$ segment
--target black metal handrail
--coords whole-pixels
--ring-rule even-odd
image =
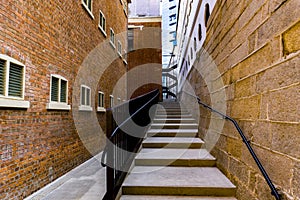
[[[159,98],[159,90],[155,90],[146,94],[130,100],[118,106],[108,109],[106,113],[107,129],[106,131],[107,135],[107,143],[104,149],[101,160],[101,165],[106,168],[106,185],[107,191],[102,200],[114,200],[117,196],[117,195],[133,161],[136,153],[139,149],[149,124],[154,116],[154,112],[149,112],[151,107],[157,103]],[[134,126],[138,126],[138,128],[134,130],[130,127],[134,122]]]
[[[198,104],[202,105],[205,108],[211,111],[212,112],[216,113],[221,116],[226,120],[228,120],[233,123],[238,132],[242,139],[257,165],[267,183],[271,190],[271,194],[277,199],[275,200],[280,200],[281,198],[281,197],[264,168],[256,154],[250,144],[250,143],[249,139],[248,141],[242,130],[238,124],[236,120],[221,112],[214,109],[208,105],[202,102],[200,98],[188,92],[184,91],[181,91],[197,99]]]

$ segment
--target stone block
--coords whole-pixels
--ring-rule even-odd
[[[238,99],[234,101],[233,102],[232,109],[232,114],[231,112],[232,117],[239,119],[258,119],[258,118],[260,114],[260,106],[261,96],[257,95],[255,96],[248,97],[246,98]]]
[[[273,67],[261,72],[257,75],[257,84],[256,89],[258,93],[261,93],[287,86],[299,82],[299,79],[300,69],[297,65],[300,61],[300,57],[296,57],[292,59],[285,62],[283,62]]]
[[[292,179],[293,174],[294,162],[292,159],[281,154],[276,153],[267,149],[262,148],[255,146],[257,145],[251,145],[254,147],[254,151],[257,155],[266,171],[275,184],[279,185],[286,189],[290,187],[290,183]],[[243,162],[253,169],[261,176],[261,172],[259,171],[257,166],[250,154],[246,149],[243,149],[243,153],[242,158]]]
[[[298,21],[298,22],[285,32],[284,32],[282,37],[283,47],[283,51],[284,55],[288,55],[292,53],[296,52],[300,50],[300,21]]]
[[[276,9],[276,12],[273,12],[269,18],[259,27],[258,32],[258,46],[259,46],[265,43],[269,40],[276,36],[277,36],[282,33],[282,31],[286,29],[299,20],[299,14],[298,9],[294,9],[300,7],[300,1],[298,0],[290,0],[280,6]],[[287,14],[282,14],[285,13]]]
[[[235,158],[230,158],[229,161],[229,171],[234,178],[237,182],[241,182],[239,184],[247,185],[249,181],[249,172],[246,166],[239,160],[233,159]]]
[[[242,151],[241,150],[242,145],[243,145],[241,140],[240,139],[236,139],[230,138],[228,136],[227,141],[227,150],[228,154],[233,156],[234,158],[239,159],[241,158]]]
[[[300,149],[300,138],[299,136],[300,124],[282,123],[275,123],[275,122],[270,124],[270,130],[273,135],[272,140],[272,150],[280,152],[284,154],[289,155],[298,159],[300,158],[300,153],[299,155]]]
[[[300,98],[299,91],[300,93],[300,84],[295,86],[284,89],[272,92],[268,95],[268,100],[267,104],[268,110],[268,116],[270,120],[278,121],[293,122],[299,122],[300,110],[299,106]]]
[[[256,82],[256,77],[254,76],[247,78],[240,81],[236,82],[235,87],[235,98],[247,97],[255,95],[256,91],[255,92]]]
[[[300,199],[300,162],[298,161],[295,165],[293,172],[292,189],[292,193],[295,198],[296,199]]]

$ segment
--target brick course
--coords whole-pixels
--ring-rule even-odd
[[[72,106],[73,87],[77,73],[86,56],[99,44],[109,39],[109,27],[113,28],[117,38],[121,40],[125,50],[127,45],[126,38],[119,37],[127,31],[127,17],[119,0],[108,1],[102,0],[93,2],[93,10],[94,20],[81,4],[81,0],[73,1],[60,1],[56,0],[44,1],[10,1],[0,0],[0,53],[7,55],[21,62],[26,66],[25,89],[25,100],[30,101],[30,109],[22,109],[0,108],[0,115],[0,199],[22,199],[59,177],[88,159],[94,154],[100,151],[105,143],[103,134],[99,143],[94,138],[100,136],[89,132],[84,139],[79,137],[78,130],[75,126],[72,111],[65,111],[47,110],[45,105],[49,102],[50,84],[50,74],[58,74],[68,79],[68,103]],[[106,108],[118,78],[126,72],[126,66],[121,58],[115,56],[115,60],[108,66],[104,76],[99,78],[98,90],[105,92],[105,102]],[[102,33],[98,27],[99,19],[99,8],[106,16],[107,38]],[[126,100],[125,83],[122,87],[117,89],[116,96]],[[105,116],[102,112],[97,114],[100,125],[105,131]],[[96,108],[97,93],[92,101],[94,111]],[[86,145],[94,147],[94,152],[87,151]],[[105,55],[107,49],[102,49],[101,53]],[[83,117],[89,118],[91,113]],[[83,77],[85,81],[90,77]],[[87,143],[84,146],[82,140]]]

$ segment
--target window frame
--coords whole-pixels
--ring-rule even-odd
[[[56,110],[71,110],[71,106],[68,103],[68,94],[69,90],[68,89],[69,83],[67,79],[60,75],[56,74],[51,74],[50,79],[50,89],[49,102],[46,107],[49,110],[53,109]],[[52,79],[53,77],[59,79],[58,88],[59,93],[58,94],[58,101],[54,101],[51,99],[52,95],[52,88],[53,84],[52,83]],[[61,80],[66,81],[66,102],[61,102]]]
[[[5,70],[4,75],[4,80],[3,84],[4,90],[4,95],[0,94],[0,107],[4,107],[21,108],[29,108],[30,106],[30,102],[24,100],[25,92],[25,82],[26,66],[22,63],[11,57],[3,54],[0,54],[0,58],[2,61],[3,59],[5,63],[4,66]],[[22,90],[21,97],[13,96],[9,96],[9,82],[10,66],[11,68],[10,63],[20,66],[23,68],[22,77]]]
[[[93,12],[93,0],[86,0],[88,2],[86,3],[85,4],[85,0],[80,0],[82,1],[81,2],[82,5],[88,13],[92,18],[93,20],[94,18],[94,16],[92,12]],[[89,9],[88,5],[87,5],[89,1],[91,1],[91,9]]]
[[[97,110],[99,112],[106,112],[105,105],[105,96],[104,92],[100,91],[98,91],[98,95]],[[103,99],[101,103],[101,97],[99,102],[99,96],[102,95],[103,95]],[[102,107],[101,105],[102,102]]]
[[[107,37],[106,28],[106,18],[104,14],[100,9],[99,12],[99,22],[98,27],[105,37]],[[103,22],[101,20],[101,15],[103,20],[104,18],[104,24],[102,24]],[[103,27],[104,25],[104,29]]]
[[[114,49],[116,48],[115,43],[115,33],[113,29],[111,27],[110,29],[110,43]]]
[[[114,96],[112,95],[108,96],[111,98],[109,98],[110,102],[109,100],[110,105],[109,105],[111,109],[114,105]]]
[[[91,92],[91,88],[87,86],[82,84],[80,87],[80,102],[79,111],[91,111],[93,110],[92,105]],[[84,98],[85,98],[85,104],[83,104],[82,99],[83,92],[83,88],[87,89],[89,90],[89,94],[88,96],[86,91],[85,91],[84,95],[85,94]],[[87,100],[89,100],[89,106],[87,103],[86,104]]]
[[[118,40],[117,45],[117,52],[120,58],[121,57],[122,59],[122,44],[120,40]]]

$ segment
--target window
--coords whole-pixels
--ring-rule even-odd
[[[92,13],[92,0],[82,0],[82,4],[83,6],[92,18],[94,19],[94,17]]]
[[[8,56],[0,54],[0,107],[8,107],[25,108],[29,108],[30,105],[28,101],[24,101],[25,79],[25,67],[23,64],[16,60]]]
[[[202,28],[200,23],[198,26],[198,40],[201,41],[202,37]]]
[[[121,104],[122,103],[121,98],[117,98],[118,102],[118,104]]]
[[[80,105],[79,110],[86,111],[92,111],[91,102],[91,89],[88,87],[84,85],[81,85],[80,101]]]
[[[114,105],[114,99],[113,95],[110,95],[110,107],[113,107]]]
[[[103,34],[106,36],[106,20],[104,15],[100,10],[99,19],[99,27]]]
[[[115,34],[113,30],[114,29],[110,29],[110,43],[113,47],[114,49],[115,47]]]
[[[204,20],[205,18],[205,27],[207,27],[207,25],[210,15],[210,11],[209,4],[206,4],[205,7]]]
[[[100,91],[98,93],[98,104],[97,108],[98,106],[97,111],[100,112],[105,112],[106,111],[104,107],[104,93]]]
[[[191,60],[193,60],[193,50],[191,46],[190,51]]]
[[[195,36],[194,39],[194,48],[196,52],[197,46],[197,41]]]
[[[120,41],[118,41],[118,49],[117,47],[118,54],[121,58],[122,56],[122,45]]]
[[[128,30],[128,50],[131,51],[134,49],[134,29],[130,28]]]
[[[70,110],[70,105],[67,104],[68,96],[68,81],[64,77],[57,75],[51,75],[50,86],[50,103],[47,104],[47,109],[53,109]]]

